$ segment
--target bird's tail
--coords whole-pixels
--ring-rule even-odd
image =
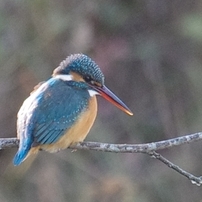
[[[23,149],[19,148],[19,149],[15,156],[13,160],[13,164],[16,166],[20,165],[26,158],[30,149],[30,148]]]
[[[28,154],[31,148],[32,140],[31,138],[26,138],[28,139],[24,139],[20,140],[20,143],[18,151],[15,156],[13,160],[13,164],[16,166],[20,165],[28,156]]]

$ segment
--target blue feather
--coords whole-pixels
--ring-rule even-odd
[[[13,164],[16,166],[21,164],[25,159],[31,147],[31,142],[33,142],[29,140],[31,139],[27,139],[27,140],[23,142],[23,146],[22,144],[20,144],[19,149],[15,156],[13,160]]]

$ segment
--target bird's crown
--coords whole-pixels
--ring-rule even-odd
[[[87,82],[95,82],[101,85],[101,86],[104,85],[104,76],[102,72],[98,66],[92,59],[87,56],[83,54],[74,54],[69,56],[64,60],[62,61],[58,67],[54,70],[53,75],[53,76],[62,75],[66,75],[71,74],[71,72],[77,73],[78,74]]]

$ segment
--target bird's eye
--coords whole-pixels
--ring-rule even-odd
[[[85,76],[84,78],[85,82],[86,82],[92,85],[97,85],[97,83],[93,80],[91,76]]]
[[[91,83],[92,82],[92,78],[89,76],[85,76],[85,78],[84,78],[87,83]]]

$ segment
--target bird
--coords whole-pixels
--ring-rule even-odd
[[[44,150],[51,153],[57,152],[65,149],[71,145],[84,141],[94,122],[97,114],[97,101],[96,97],[98,94],[129,115],[133,115],[132,111],[112,92],[105,86],[104,75],[99,67],[91,58],[86,55],[80,53],[78,54],[72,54],[62,61],[56,69],[54,69],[52,76],[47,81],[39,83],[27,99],[23,103],[17,115],[17,137],[19,140],[19,148],[13,160],[13,164],[16,166],[20,165],[30,155],[38,153],[39,150]]]

